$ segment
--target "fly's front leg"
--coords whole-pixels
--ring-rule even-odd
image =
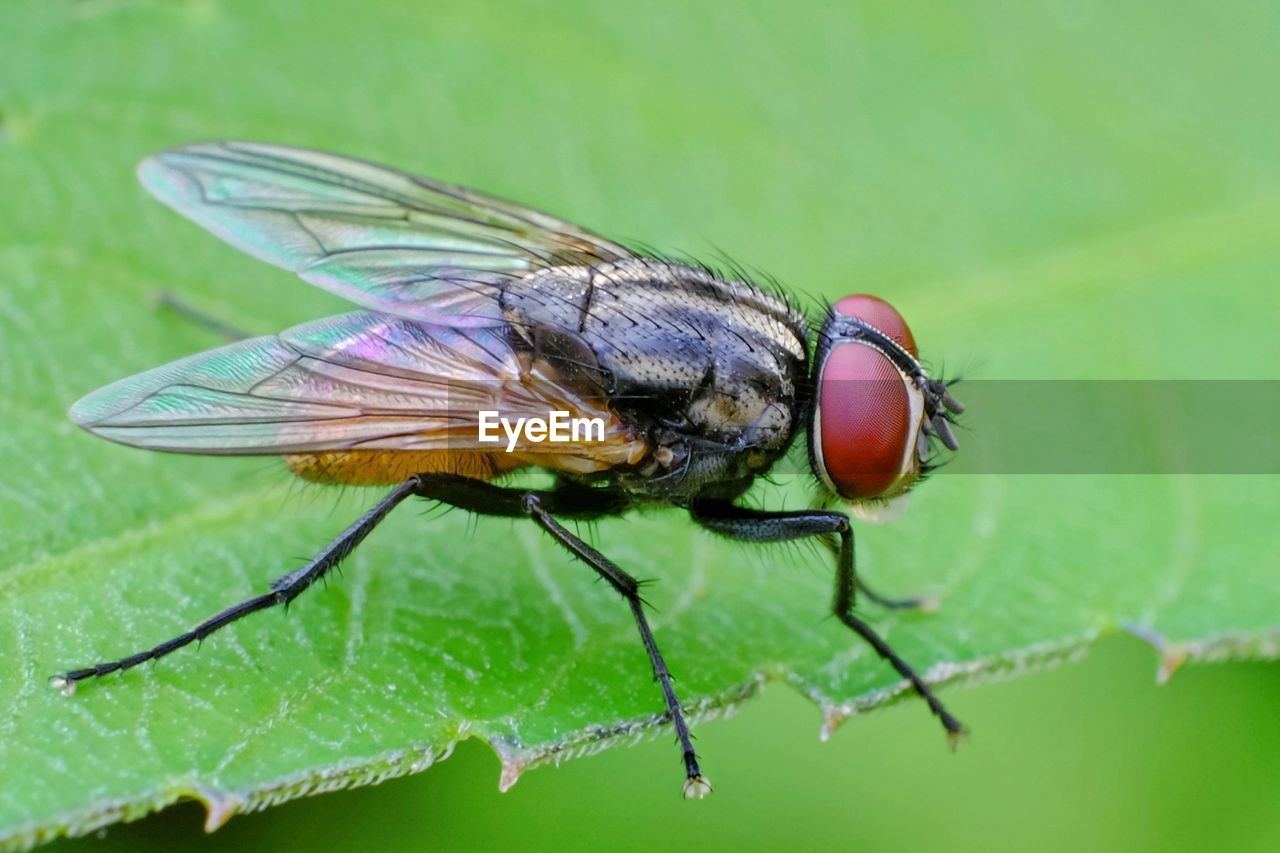
[[[914,610],[922,612],[932,612],[938,610],[938,601],[936,597],[923,595],[900,598],[886,596],[871,587],[860,574],[855,574],[855,590],[877,605],[888,609],[907,610]],[[821,537],[824,545],[838,558],[840,551],[840,538],[833,533]]]
[[[772,512],[740,507],[726,501],[703,501],[691,506],[691,515],[697,523],[711,531],[737,540],[755,542],[778,542],[816,536],[827,538],[837,537],[837,572],[833,611],[837,618],[861,637],[906,680],[911,684],[942,723],[953,746],[964,732],[963,726],[947,709],[923,680],[873,629],[853,613],[856,579],[853,531],[848,517],[838,512],[819,510]]]

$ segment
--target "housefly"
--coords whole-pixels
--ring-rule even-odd
[[[392,486],[391,491],[306,564],[276,580],[268,592],[243,600],[149,650],[59,675],[53,682],[70,693],[78,682],[158,659],[256,611],[287,604],[331,571],[404,499],[420,497],[484,515],[527,518],[611,585],[630,608],[683,753],[686,797],[708,792],[672,680],[646,618],[635,577],[566,527],[565,522],[616,516],[646,504],[680,507],[701,527],[730,539],[764,543],[815,538],[830,548],[836,560],[835,614],[915,687],[953,739],[963,730],[926,684],[853,610],[856,589],[890,607],[911,605],[872,594],[856,577],[850,517],[827,507],[837,500],[872,510],[900,503],[928,466],[936,442],[955,450],[950,424],[962,408],[921,363],[909,326],[887,302],[865,294],[846,297],[827,307],[812,350],[806,317],[778,292],[702,266],[640,253],[562,220],[497,198],[353,159],[294,148],[239,141],[181,146],[144,160],[140,181],[154,196],[233,245],[352,302],[359,310],[203,352],[104,387],[74,404],[70,418],[105,439],[150,450],[217,455],[277,455],[300,477],[321,483]],[[802,431],[808,434],[809,464],[826,496],[818,508],[772,512],[740,503],[751,484],[779,461]],[[548,414],[565,413],[599,427],[567,441],[545,441]],[[504,474],[532,467],[553,472],[553,486],[531,489],[503,483]],[[481,429],[483,419],[496,417],[507,424],[544,423],[495,444]]]

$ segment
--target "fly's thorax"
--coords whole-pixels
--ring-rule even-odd
[[[645,429],[673,429],[683,436],[709,440],[733,452],[774,454],[787,446],[795,432],[798,390],[805,378],[807,355],[804,319],[782,300],[746,283],[726,280],[698,267],[652,259],[632,259],[593,266],[559,267],[538,272],[505,287],[503,314],[534,357],[558,361],[568,370],[592,372],[604,384],[612,406]],[[679,468],[680,447],[652,440],[656,462],[662,467]]]

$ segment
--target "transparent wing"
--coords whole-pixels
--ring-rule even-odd
[[[88,431],[123,444],[155,450],[221,455],[277,455],[339,450],[440,451],[472,450],[506,452],[506,445],[479,442],[479,411],[492,410],[509,419],[530,416],[546,418],[551,410],[570,411],[574,417],[601,417],[605,424],[603,440],[579,447],[519,441],[515,452],[573,457],[599,464],[567,466],[576,470],[596,470],[634,457],[645,448],[607,407],[589,403],[556,384],[556,377],[538,373],[539,367],[522,364],[499,330],[429,325],[393,315],[359,311],[302,325],[277,335],[246,340],[201,353],[108,385],[77,402],[69,415]]]
[[[450,325],[487,325],[500,321],[495,289],[505,281],[548,266],[599,262],[633,256],[626,248],[554,217],[496,198],[350,158],[285,146],[227,141],[186,145],[152,156],[139,165],[138,178],[154,196],[233,245],[261,259],[299,274],[303,279],[369,309]]]

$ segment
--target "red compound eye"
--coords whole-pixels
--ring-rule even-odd
[[[893,339],[914,358],[919,357],[913,335],[899,312],[879,297],[863,294],[846,296],[834,305],[823,334],[830,343],[817,370],[818,385],[813,427],[814,455],[818,475],[832,485],[841,497],[853,501],[899,494],[918,474],[915,445],[923,411],[922,396],[893,360],[869,341],[852,339],[848,330],[835,321],[842,317],[859,319]]]
[[[866,294],[858,294],[844,297],[835,304],[834,309],[838,314],[863,320],[889,336],[905,349],[914,357],[918,358],[918,354],[913,336],[903,317],[887,302],[877,297]]]
[[[828,351],[819,384],[814,439],[820,452],[816,458],[826,476],[841,497],[850,500],[878,497],[890,492],[900,480],[914,471],[914,437],[911,396],[899,370],[882,352],[864,343],[849,342],[838,344]]]

